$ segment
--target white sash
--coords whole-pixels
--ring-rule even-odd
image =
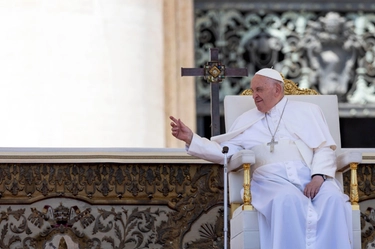
[[[251,148],[255,155],[255,164],[251,168],[252,173],[259,167],[267,164],[284,162],[285,161],[305,161],[299,150],[295,142],[291,140],[279,140],[275,146],[273,152],[270,152],[270,147],[265,144],[258,145]]]

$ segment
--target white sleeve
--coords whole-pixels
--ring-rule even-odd
[[[336,160],[336,155],[334,151],[329,147],[319,147],[321,148],[314,149],[314,154],[311,167],[311,175],[318,174],[323,174],[334,178],[337,169]]]
[[[194,134],[190,145],[186,148],[188,154],[197,157],[211,162],[220,164],[224,164],[224,156],[221,149],[225,146],[228,146],[229,150],[227,155],[229,159],[229,157],[241,149],[241,147],[234,145],[229,142],[225,142],[221,144],[210,140],[206,138],[203,138],[196,134]]]

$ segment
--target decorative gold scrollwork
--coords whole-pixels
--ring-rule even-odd
[[[319,95],[319,94],[316,90],[310,89],[302,89],[298,88],[297,84],[291,80],[287,79],[281,74],[284,80],[284,94],[287,95]],[[243,95],[252,95],[252,90],[250,89],[246,89],[240,94]]]

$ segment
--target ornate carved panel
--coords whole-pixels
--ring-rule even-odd
[[[219,165],[201,164],[125,163],[1,163],[0,168],[0,248],[8,249],[19,248],[153,248],[194,248],[198,245],[204,245],[208,248],[214,248],[213,243],[220,248],[223,242],[223,221],[222,217],[223,193],[223,174]],[[191,236],[193,225],[198,232]],[[209,220],[198,221],[207,215]]]
[[[360,203],[361,201],[365,201],[371,199],[375,199],[375,168],[373,164],[360,164],[357,169],[358,189],[359,199]],[[346,194],[349,194],[350,178],[349,172],[345,172],[344,175],[344,185],[345,189],[344,189]]]
[[[374,194],[375,186],[375,168],[373,164],[360,164],[357,169],[359,202],[367,201],[375,198],[375,192]],[[375,206],[369,206],[365,211],[361,212],[361,220],[362,242],[362,248],[373,248],[375,240]],[[350,178],[350,172],[346,172],[344,175],[344,190],[346,194],[349,194]]]

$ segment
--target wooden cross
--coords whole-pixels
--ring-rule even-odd
[[[181,76],[203,76],[206,81],[210,83],[211,89],[210,96],[211,94],[211,136],[215,136],[220,134],[220,111],[219,88],[219,83],[226,77],[235,77],[248,76],[248,72],[247,68],[227,68],[223,65],[221,63],[218,58],[219,53],[219,49],[215,48],[210,48],[210,61],[205,64],[204,68],[181,68]]]

